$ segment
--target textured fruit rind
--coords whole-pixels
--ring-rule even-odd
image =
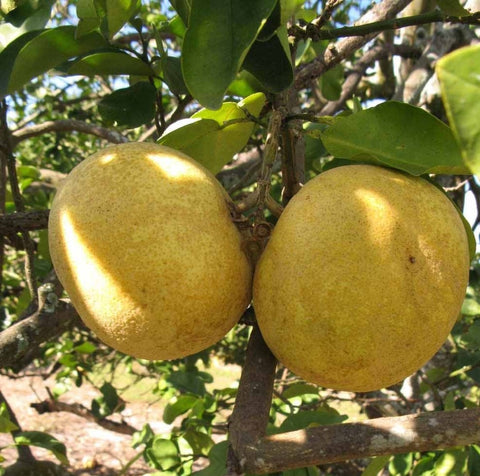
[[[467,236],[458,212],[446,196],[425,180],[380,167],[364,165],[352,165],[336,168],[321,174],[309,182],[287,205],[257,266],[254,281],[253,300],[260,329],[271,350],[284,365],[304,379],[332,389],[356,391],[370,391],[397,383],[424,365],[442,345],[459,315],[468,281],[469,259]]]
[[[83,321],[103,341],[116,349],[139,358],[152,359],[171,359],[183,357],[205,349],[221,339],[235,324],[250,301],[251,271],[248,261],[241,248],[241,238],[231,219],[221,186],[209,172],[187,156],[169,148],[150,143],[128,143],[109,147],[94,154],[75,167],[60,188],[53,202],[49,220],[49,245],[55,270]]]

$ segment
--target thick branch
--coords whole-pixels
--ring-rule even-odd
[[[245,448],[245,465],[241,468],[249,473],[264,474],[289,469],[375,456],[428,451],[473,444],[480,442],[480,409],[470,409],[442,412],[422,413],[397,417],[377,418],[369,421],[320,426],[266,437]]]
[[[361,36],[357,36],[344,39],[327,49],[323,55],[317,58],[300,69],[296,77],[295,86],[297,90],[307,87],[311,81],[321,76],[324,72],[338,64],[344,59],[352,54],[376,36],[379,32]],[[357,25],[386,20],[394,17],[409,4],[411,0],[386,0],[376,5],[364,15],[362,16]]]
[[[234,409],[230,419],[229,432],[229,437],[233,451],[230,455],[230,473],[235,474],[244,458],[244,453],[248,448],[252,447],[259,438],[265,435],[271,403],[276,365],[276,360],[266,345],[256,324],[254,326],[249,341],[246,357],[246,362],[242,372]]]
[[[108,430],[127,435],[132,435],[138,430],[122,420],[121,422],[110,420],[105,418],[99,419],[87,408],[81,404],[77,403],[71,404],[54,400],[53,398],[39,403],[34,403],[29,406],[33,407],[40,414],[52,412],[69,412],[95,423]]]
[[[13,213],[4,215],[0,215],[0,235],[7,235],[24,231],[33,231],[46,229],[48,225],[49,210],[38,210],[34,211],[30,211],[18,213]]]
[[[0,368],[10,367],[16,364],[26,356],[31,351],[37,348],[41,344],[58,336],[75,325],[81,323],[77,313],[71,304],[64,301],[59,301],[53,313],[42,309],[40,312],[36,312],[30,316],[6,329],[0,333]]]
[[[323,116],[333,115],[345,106],[346,102],[354,93],[358,85],[362,79],[366,71],[374,62],[393,55],[399,55],[403,57],[413,57],[417,58],[421,56],[421,51],[408,45],[377,45],[366,52],[362,58],[356,62],[346,79],[342,87],[342,91],[339,100],[328,102],[319,114]]]
[[[68,120],[49,121],[44,123],[26,127],[17,130],[12,133],[12,144],[14,148],[19,142],[42,134],[53,132],[80,132],[97,136],[112,143],[123,143],[128,141],[128,139],[118,132],[96,125],[81,121],[68,119]]]

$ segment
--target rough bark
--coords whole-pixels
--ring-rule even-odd
[[[419,451],[429,451],[472,444],[480,442],[480,409],[470,409],[442,412],[422,413],[398,417],[388,417],[359,422],[320,426],[296,431],[264,437],[245,448],[243,470],[249,473],[262,474],[283,470],[375,456],[398,454]]]

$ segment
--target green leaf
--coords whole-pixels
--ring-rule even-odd
[[[182,53],[182,66],[185,82],[190,92],[202,105],[211,109],[217,109],[221,107],[224,95],[229,85],[235,78],[250,47],[257,36],[261,27],[268,17],[276,4],[276,0],[211,0],[207,2],[200,0],[192,0],[192,4],[189,21],[189,26],[185,35]]]
[[[459,143],[464,162],[473,174],[480,174],[480,123],[478,119],[480,115],[480,45],[462,48],[451,53],[439,60],[436,67],[436,71],[440,82],[443,101],[445,106],[449,122]]]
[[[363,110],[349,116],[337,116],[334,121],[321,135],[322,141],[329,153],[337,157],[392,167],[414,175],[419,175],[428,173],[459,174],[469,173],[464,164],[456,141],[450,128],[432,115],[420,108],[399,102],[389,101],[377,106]]]
[[[106,0],[106,6],[108,30],[108,34],[110,39],[115,35],[132,16],[138,8],[140,3],[139,0]]]
[[[457,16],[465,16],[470,14],[470,12],[461,6],[459,0],[435,0],[438,6],[446,15]]]
[[[161,59],[162,68],[163,74],[163,78],[170,90],[173,94],[178,95],[188,94],[188,90],[185,84],[182,73],[181,66],[181,62],[180,58],[164,55]]]
[[[34,446],[46,449],[53,453],[60,462],[65,465],[70,465],[66,453],[66,446],[54,437],[46,433],[38,431],[24,431],[15,436],[15,444],[18,445]]]
[[[267,41],[257,41],[253,44],[248,53],[242,66],[257,79],[267,91],[274,93],[281,92],[290,86],[293,80],[293,69],[291,61],[287,37],[287,32],[286,28],[280,28],[275,35]]]
[[[98,33],[92,33],[75,40],[75,26],[63,26],[57,28],[44,30],[40,32],[30,32],[23,35],[7,46],[0,54],[0,63],[2,67],[0,74],[0,96],[19,90],[22,86],[35,77],[61,64],[69,59],[73,58],[105,45],[104,39]]]
[[[74,351],[83,354],[90,354],[94,353],[97,349],[97,348],[93,343],[86,341],[81,344],[74,347]]]
[[[105,17],[106,13],[103,8],[99,8],[98,1],[96,0],[78,0],[76,11],[79,21],[76,30],[76,37],[79,38],[96,30],[100,30],[101,25]]]
[[[297,11],[299,11],[305,2],[305,0],[280,0],[281,8],[281,17],[280,24],[285,25],[291,18],[291,17],[295,15]],[[316,16],[314,12],[314,17]]]
[[[104,418],[124,408],[124,404],[119,398],[118,394],[116,390],[110,383],[105,382],[100,389],[102,395],[96,398],[92,402],[92,413],[98,418]]]
[[[163,417],[163,421],[168,424],[171,424],[177,417],[191,409],[199,399],[197,396],[191,395],[180,395],[173,403],[168,403],[164,410]]]
[[[318,395],[319,391],[318,387],[312,384],[310,384],[301,382],[290,385],[286,390],[284,390],[282,394],[282,398],[286,398],[287,399],[306,394]]]
[[[208,455],[209,461],[209,466],[199,471],[194,472],[191,476],[224,476],[226,472],[226,466],[228,447],[228,441],[222,441],[222,442],[215,444],[210,451]]]
[[[360,476],[377,476],[382,469],[386,466],[389,461],[391,457],[389,456],[378,456],[373,458],[365,469]]]
[[[170,0],[170,2],[172,6],[182,20],[184,24],[184,25],[188,25],[191,7],[191,0]]]
[[[468,475],[472,476],[480,474],[480,447],[477,445],[472,445],[469,447],[468,462]]]
[[[274,35],[276,31],[281,25],[280,23],[281,19],[281,9],[280,2],[281,1],[277,0],[276,5],[261,29],[257,37],[257,40],[264,41],[268,40]]]
[[[188,442],[194,454],[208,455],[209,452],[213,446],[214,442],[210,436],[205,433],[198,431],[189,428],[182,437]]]
[[[40,30],[44,28],[50,18],[52,6],[55,0],[43,0],[35,4],[26,15],[23,11],[19,16],[17,10],[12,11],[12,16],[8,15],[5,18],[6,23],[0,24],[0,51],[16,38],[27,32],[35,30]]]
[[[466,472],[466,468],[467,458],[468,454],[464,447],[460,449],[456,449],[448,450],[444,451],[437,461],[435,463],[434,468],[434,472],[435,476],[465,476]]]
[[[154,437],[154,433],[150,425],[148,423],[143,426],[142,430],[135,432],[132,437],[132,448],[136,448],[141,445],[146,444],[148,445],[153,438]]]
[[[158,436],[153,439],[151,446],[145,450],[145,453],[149,462],[153,464],[157,469],[168,470],[180,464],[181,462],[176,444],[171,440],[162,438]]]
[[[3,402],[1,403],[0,404],[0,433],[8,433],[12,431],[18,430],[18,427],[11,420],[5,403]]]
[[[138,127],[149,122],[154,118],[155,110],[156,90],[154,86],[144,80],[129,87],[120,89],[115,91],[101,100],[99,104],[99,111],[104,120],[115,122],[119,125],[123,125],[131,128]]]
[[[344,70],[343,65],[338,65],[335,67],[330,69],[324,74],[320,78],[320,85],[322,94],[324,98],[331,101],[335,101],[339,99],[342,89],[342,85],[344,78]]]
[[[219,172],[223,166],[232,160],[233,156],[241,150],[247,144],[254,127],[254,123],[248,119],[243,109],[244,107],[252,116],[258,116],[265,102],[265,96],[261,93],[256,93],[237,103],[230,102],[224,103],[218,111],[203,109],[194,114],[191,118],[179,121],[170,126],[159,140],[159,143],[181,151],[193,158],[215,174]],[[243,122],[234,122],[237,120],[246,120]],[[235,121],[229,125],[228,121]]]
[[[280,432],[286,432],[300,430],[311,426],[331,424],[340,423],[349,418],[345,415],[341,415],[334,411],[317,410],[319,411],[300,411],[297,413],[289,416],[284,420],[280,426]]]
[[[393,476],[407,476],[410,472],[413,462],[413,453],[403,454],[395,455],[391,460],[388,467],[389,474]]]
[[[476,349],[480,348],[480,320],[476,320],[469,328],[467,332],[461,337],[462,342],[466,343],[470,347]]]
[[[139,58],[131,56],[121,51],[101,52],[88,55],[76,61],[68,68],[67,73],[73,75],[83,75],[87,76],[104,75],[127,75],[152,76],[154,73],[150,66]]]
[[[436,476],[433,469],[435,462],[438,457],[435,455],[427,454],[420,459],[414,467],[412,474],[412,476]]]
[[[475,299],[471,298],[466,298],[463,303],[461,311],[463,315],[470,316],[480,315],[480,303],[478,303]]]

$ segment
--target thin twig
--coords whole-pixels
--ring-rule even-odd
[[[78,120],[66,119],[67,120],[50,121],[44,122],[44,123],[26,127],[13,131],[12,136],[12,149],[21,141],[40,135],[52,132],[79,132],[96,136],[114,144],[128,142],[128,139],[118,132],[93,124]]]
[[[25,253],[25,260],[24,264],[27,284],[32,300],[35,300],[37,296],[37,285],[34,268],[35,254],[35,243],[27,231],[21,231],[21,237],[24,245]],[[6,156],[8,175],[12,196],[17,212],[25,212],[25,207],[19,186],[16,167],[16,163],[12,148],[12,144],[9,139],[4,146],[5,148],[4,153]],[[2,116],[0,119],[0,124],[4,132],[1,134],[5,137],[10,137],[7,121],[7,109],[5,101],[2,110]]]
[[[320,56],[300,68],[296,76],[295,83],[295,88],[298,90],[308,87],[312,80],[316,79],[324,73],[338,64],[344,59],[352,54],[376,36],[379,32],[375,32],[364,36],[357,36],[343,39],[332,45]],[[385,0],[377,4],[364,15],[360,19],[358,23],[359,26],[364,24],[386,20],[394,17],[409,4],[412,0]]]

